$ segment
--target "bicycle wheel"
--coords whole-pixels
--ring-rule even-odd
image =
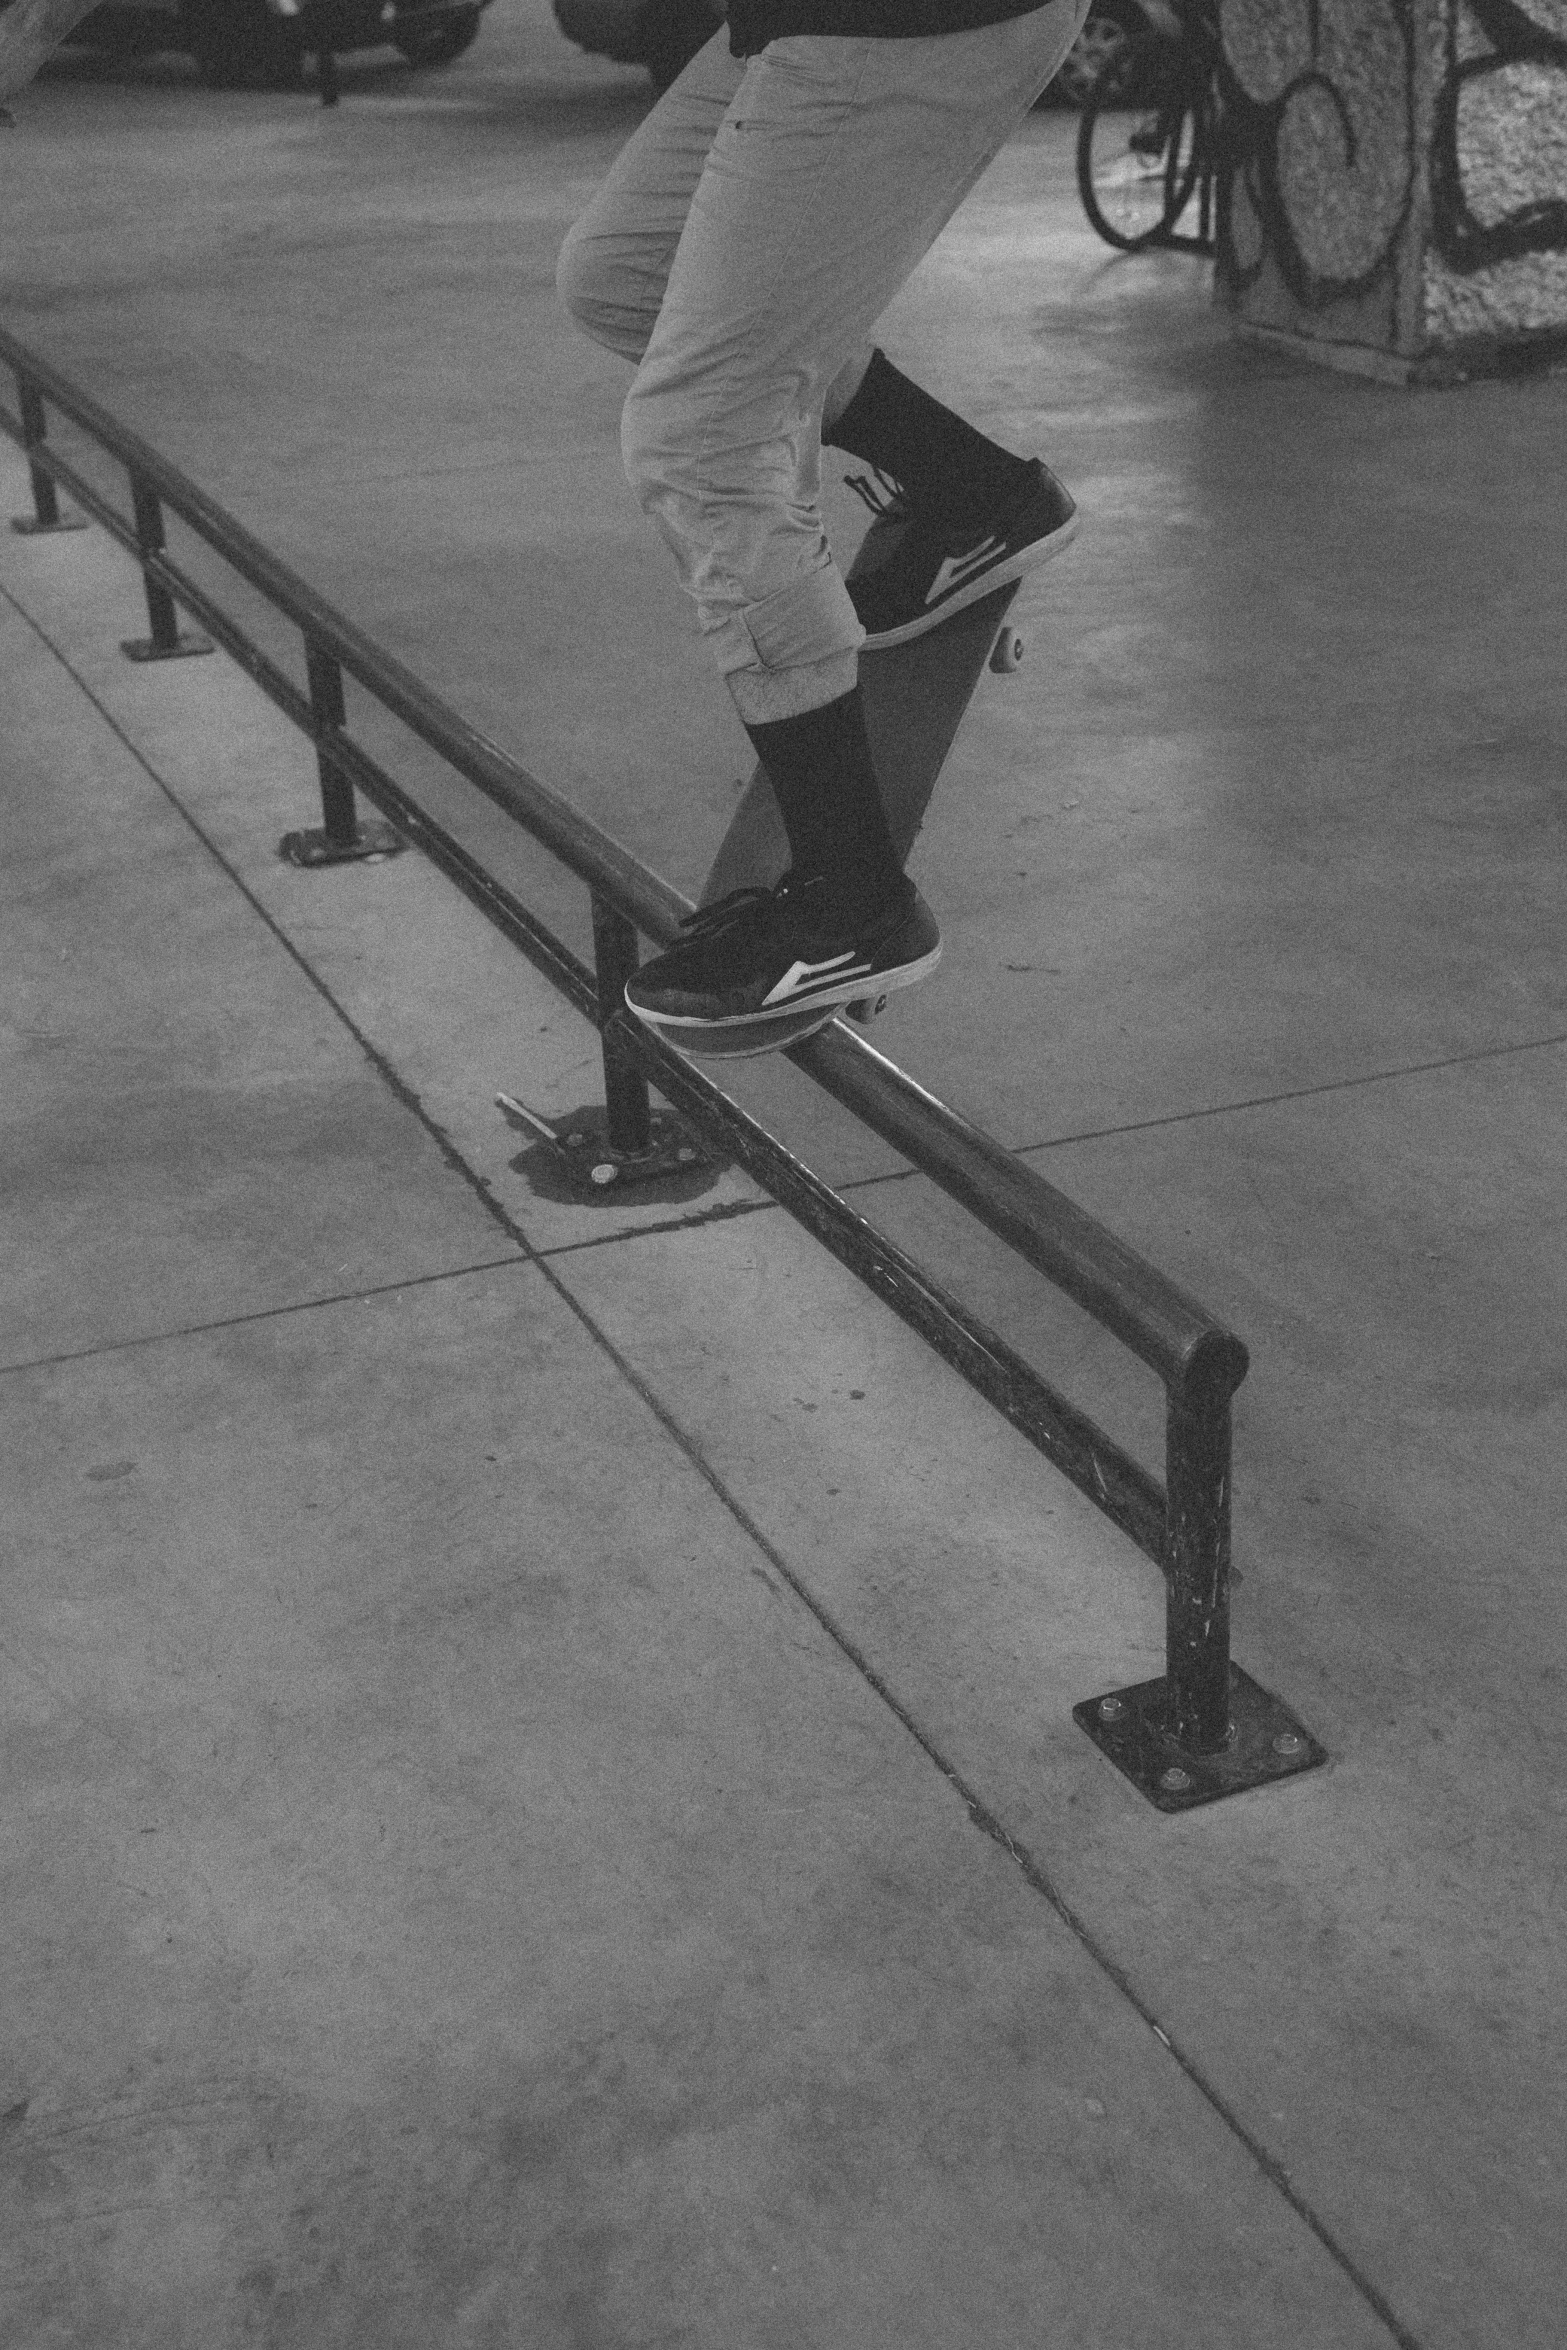
[[[1172,238],[1194,195],[1199,197],[1199,221],[1196,235],[1182,238],[1182,243],[1211,249],[1212,169],[1213,135],[1207,100],[1187,103],[1173,122],[1165,155],[1165,212],[1160,237]]]
[[[1165,50],[1151,43],[1136,43],[1107,63],[1080,118],[1076,156],[1077,183],[1085,214],[1098,235],[1118,251],[1143,250],[1167,234],[1189,198],[1197,173],[1199,153],[1195,112]]]

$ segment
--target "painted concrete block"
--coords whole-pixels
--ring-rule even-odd
[[[1219,262],[1219,294],[1245,333],[1289,342],[1326,363],[1395,380],[1445,380],[1556,355],[1567,346],[1567,0],[1222,0],[1224,58],[1243,94],[1239,133],[1243,151]]]

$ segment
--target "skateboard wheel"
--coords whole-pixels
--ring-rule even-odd
[[[888,999],[885,993],[874,999],[860,999],[849,1004],[846,1008],[850,1017],[861,1025],[868,1025],[884,1010]]]
[[[989,668],[996,674],[1012,674],[1021,666],[1024,650],[1024,640],[1016,629],[1004,626],[998,634],[989,659]]]

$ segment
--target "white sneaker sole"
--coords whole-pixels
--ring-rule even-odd
[[[1064,550],[1077,535],[1080,518],[1076,513],[1066,523],[958,588],[939,605],[892,630],[867,634],[860,649],[866,652],[888,649],[933,631],[960,611],[1042,566]]]
[[[814,1025],[821,1026],[846,1004],[875,999],[914,984],[928,976],[938,965],[942,952],[940,941],[928,954],[895,970],[844,981],[811,996],[746,1014],[713,1019],[668,1014],[635,1004],[627,994],[627,1008],[643,1023],[681,1046],[705,1036],[717,1038],[800,1021],[804,1016],[820,1014]],[[770,1049],[765,1042],[755,1046],[758,1052]]]

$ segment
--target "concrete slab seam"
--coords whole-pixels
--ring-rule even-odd
[[[720,1203],[711,1208],[663,1221],[623,1227],[613,1231],[548,1245],[536,1245],[533,1252],[541,1262],[644,1239],[666,1237],[757,1215],[785,1213],[776,1200],[766,1197],[755,1200],[739,1200]]]
[[[432,1272],[349,1290],[328,1292],[283,1304],[135,1334],[92,1346],[0,1363],[0,1378],[82,1361],[343,1305],[362,1302],[408,1290],[435,1286],[485,1272],[524,1267],[534,1259],[514,1252],[503,1257],[482,1259]],[[649,1237],[663,1237],[748,1215],[780,1211],[774,1201],[734,1202],[698,1215],[586,1238],[533,1252],[538,1262]]]
[[[350,1304],[461,1279],[483,1272],[526,1267],[530,1260],[513,1252],[503,1257],[483,1260],[356,1289],[334,1292],[185,1325],[144,1332],[90,1346],[0,1364],[0,1377],[54,1368],[134,1350]]]
[[[1027,1158],[1088,1143],[1186,1125],[1397,1082],[1402,1079],[1567,1046],[1567,1031],[1367,1072],[1356,1076],[1269,1094],[1198,1106],[1185,1110],[1009,1145],[1016,1157]],[[869,1175],[844,1179],[836,1187],[841,1194],[871,1192],[919,1179],[922,1169],[905,1166]],[[765,1201],[736,1204],[690,1222],[716,1220],[720,1215],[759,1212],[777,1203]],[[563,1254],[598,1242],[571,1243],[546,1253]],[[662,1226],[642,1228],[651,1231],[670,1229]]]
[[[1012,1146],[1018,1156],[1212,1119],[1393,1083],[1404,1078],[1567,1046],[1567,1030],[1539,1037],[1483,1047],[1274,1093],[1207,1105]],[[902,1175],[862,1178],[854,1188],[897,1179]]]

